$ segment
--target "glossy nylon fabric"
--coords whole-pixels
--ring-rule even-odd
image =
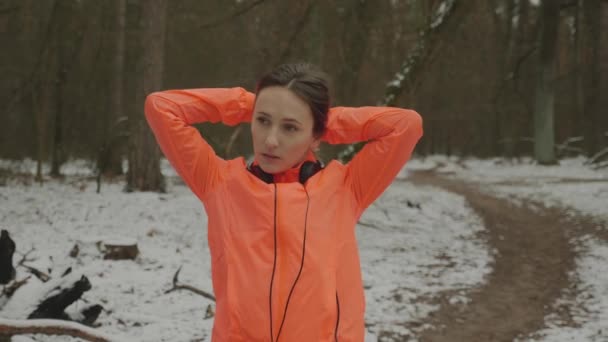
[[[230,125],[251,121],[255,96],[241,88],[172,90],[149,94],[145,104],[146,117],[163,152],[185,182],[203,203],[208,217],[208,241],[211,253],[213,286],[217,301],[212,341],[276,341],[279,328],[284,320],[279,340],[288,342],[363,341],[365,301],[355,231],[355,225],[363,211],[385,190],[409,158],[422,133],[422,120],[415,111],[388,107],[332,108],[329,113],[327,132],[322,139],[331,144],[349,144],[361,141],[370,141],[346,166],[334,160],[303,185],[298,182],[298,168],[275,175],[275,184],[267,184],[248,171],[243,157],[225,161],[218,157],[192,124],[204,122],[222,123]],[[303,267],[286,310],[287,300],[301,266],[305,223],[307,232]]]

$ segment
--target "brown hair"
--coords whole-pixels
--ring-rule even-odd
[[[261,77],[256,86],[256,95],[265,88],[273,86],[281,86],[290,90],[306,102],[310,108],[314,119],[313,134],[316,137],[321,137],[324,133],[326,128],[328,112],[330,107],[329,82],[327,75],[312,64],[304,63],[294,63],[292,64],[283,64],[275,68],[268,73]]]

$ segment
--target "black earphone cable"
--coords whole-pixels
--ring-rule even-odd
[[[335,331],[335,341],[338,342],[339,323],[340,321],[340,306],[338,294],[336,291],[336,297],[337,313],[337,317]]]
[[[302,253],[301,262],[300,268],[296,278],[290,290],[286,303],[283,317],[277,336],[276,342],[278,342],[282,329],[284,325],[290,300],[294,291],[296,285],[301,275],[303,269],[305,257],[306,244],[307,226],[308,213],[310,201],[309,195],[305,186],[303,186],[307,199],[307,204],[305,213],[304,230],[302,249]]]
[[[273,328],[272,302],[272,298],[274,278],[276,269],[277,257],[277,186],[275,182],[274,184],[274,242],[274,256],[273,267],[270,284],[269,302],[270,320],[270,332],[271,342],[274,341]]]

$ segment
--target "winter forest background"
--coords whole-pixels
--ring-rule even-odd
[[[608,10],[607,0],[207,0],[0,0],[0,229],[8,231],[17,245],[14,260],[16,275],[0,294],[0,342],[8,319],[23,320],[35,308],[48,285],[34,271],[47,270],[52,281],[62,280],[61,273],[70,266],[76,277],[84,273],[94,286],[70,314],[72,319],[96,302],[103,306],[91,334],[145,341],[208,341],[213,317],[213,300],[196,294],[169,290],[177,284],[171,278],[183,266],[180,281],[211,292],[204,212],[162,156],[144,119],[143,102],[147,93],[161,89],[241,86],[253,92],[257,78],[280,62],[307,61],[318,65],[333,78],[333,105],[357,106],[383,104],[415,109],[424,117],[424,136],[415,149],[415,156],[383,196],[364,215],[357,226],[367,300],[366,341],[606,341],[608,337],[608,154]],[[219,155],[227,159],[252,153],[248,125],[233,127],[203,123],[197,127]],[[141,252],[135,261],[110,261],[100,258],[99,243],[110,246],[114,237],[125,237],[136,242]],[[320,157],[347,161],[360,146],[323,146]],[[12,342],[63,341],[67,337],[15,336]],[[6,289],[18,283],[18,290],[9,296]]]
[[[534,155],[546,162],[571,153],[591,156],[607,146],[608,119],[606,114],[608,85],[608,29],[602,27],[608,14],[608,4],[604,0],[548,1],[542,8],[537,1],[515,0],[481,0],[271,1],[172,1],[4,0],[0,8],[0,28],[4,50],[0,58],[2,80],[0,84],[3,123],[0,127],[0,157],[11,159],[33,158],[52,163],[52,174],[59,174],[61,164],[73,157],[100,162],[106,173],[123,173],[119,159],[130,157],[134,164],[156,164],[158,152],[143,123],[142,103],[147,92],[170,88],[242,86],[252,91],[257,78],[273,66],[288,61],[309,61],[319,65],[333,77],[336,105],[368,105],[383,102],[414,109],[424,115],[425,133],[416,153],[487,157]],[[233,129],[220,126],[202,126],[206,136],[219,154],[225,157],[250,153],[247,128],[229,140]],[[334,157],[338,149],[327,149],[326,158]]]

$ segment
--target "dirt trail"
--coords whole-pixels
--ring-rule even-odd
[[[486,228],[486,238],[490,247],[496,250],[495,261],[484,285],[472,291],[470,297],[471,301],[464,307],[447,304],[447,296],[441,301],[441,307],[428,321],[436,329],[424,331],[419,337],[420,341],[472,342],[509,341],[526,336],[544,327],[544,317],[552,311],[555,300],[561,296],[563,291],[572,288],[568,274],[574,269],[576,254],[569,240],[585,229],[573,228],[573,221],[558,210],[544,208],[535,203],[529,202],[519,207],[506,200],[490,196],[477,190],[475,185],[468,185],[461,181],[442,178],[431,172],[416,172],[407,180],[420,185],[433,185],[463,196],[482,219]],[[568,311],[561,313],[567,319]],[[577,221],[579,225],[585,218]]]

